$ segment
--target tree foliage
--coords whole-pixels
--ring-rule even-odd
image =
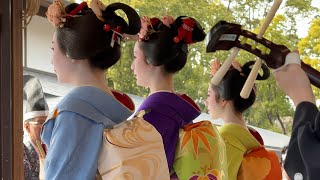
[[[304,62],[307,64],[320,71],[320,62],[319,64],[320,56],[320,18],[314,18],[311,23],[311,25],[309,29],[308,34],[305,38],[302,38],[298,45],[299,49],[299,53],[300,51]],[[320,100],[320,93],[319,89],[315,88],[313,88],[314,93],[318,100],[319,98]]]
[[[267,13],[273,2],[272,0],[172,0],[168,1],[160,0],[156,1],[152,0],[122,0],[121,2],[128,4],[137,10],[140,16],[155,16],[160,17],[164,15],[172,15],[176,17],[183,15],[195,17],[205,29],[207,33],[213,25],[220,20],[224,20],[237,23],[242,24],[243,28],[257,33]],[[292,50],[299,48],[304,61],[310,64],[314,67],[320,70],[319,62],[320,54],[319,29],[320,31],[320,19],[315,16],[319,10],[311,7],[311,0],[288,0],[281,8],[265,33],[264,37],[276,43],[285,45]],[[274,78],[272,77],[267,80],[262,82],[258,82],[257,100],[253,107],[245,113],[245,117],[250,124],[264,128],[284,133],[290,133],[291,128],[283,122],[284,118],[293,116],[293,107],[289,99],[277,88]],[[211,60],[216,58],[223,60],[227,58],[230,52],[217,52],[209,54],[205,53],[205,42],[189,45],[189,52],[188,61],[185,67],[175,75],[175,90],[186,93],[190,96],[198,103],[203,111],[206,112],[204,101],[207,97],[207,93]],[[132,54],[134,42],[128,42],[123,44],[123,51],[121,60],[112,68],[108,70],[108,78],[109,84],[118,90],[145,97],[148,95],[148,90],[137,86],[132,72],[130,68],[132,61]],[[296,17],[303,17],[307,19],[314,18],[307,37],[300,39],[297,34],[297,26]],[[237,58],[242,64],[249,60],[253,60],[255,56],[241,50]],[[114,3],[119,1],[113,0],[104,0],[105,4]],[[283,124],[283,126],[275,125],[277,124]]]

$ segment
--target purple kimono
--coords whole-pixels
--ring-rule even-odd
[[[152,110],[144,116],[144,119],[154,126],[162,136],[164,146],[169,168],[170,171],[173,165],[175,154],[176,149],[176,145],[178,141],[179,135],[179,129],[185,125],[192,122],[196,117],[200,115],[200,109],[193,100],[184,94],[181,95],[169,92],[156,92],[147,97],[143,103],[142,103],[137,112],[141,110]]]

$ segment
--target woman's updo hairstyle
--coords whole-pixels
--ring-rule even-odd
[[[255,85],[249,96],[246,100],[240,96],[240,93],[251,71],[251,67],[254,63],[254,61],[249,61],[243,65],[243,67],[240,66],[240,64],[235,66],[231,66],[231,67],[223,78],[218,86],[211,84],[211,88],[216,92],[217,96],[216,98],[218,99],[220,98],[226,100],[232,100],[233,102],[234,107],[237,112],[243,112],[253,105],[255,101],[256,97],[256,87]],[[270,75],[270,72],[268,68],[265,64],[262,64],[263,75],[258,74],[257,80],[263,80],[267,79]]]
[[[141,21],[142,23],[142,28],[139,34],[140,47],[145,55],[147,63],[151,64],[155,66],[159,66],[164,65],[164,70],[168,73],[173,73],[177,72],[182,69],[185,65],[187,60],[188,48],[188,44],[199,42],[204,40],[206,34],[201,26],[194,18],[183,16],[178,17],[174,21],[174,18],[170,16],[164,16],[163,19],[143,17]]]
[[[57,28],[56,33],[58,45],[63,53],[65,53],[67,57],[77,60],[88,59],[92,66],[101,69],[107,69],[116,63],[120,58],[121,54],[120,43],[123,37],[123,34],[135,35],[140,31],[141,25],[140,18],[135,10],[126,4],[118,3],[111,4],[106,7],[98,0],[92,0],[89,8],[85,1],[81,4],[73,3],[63,8],[62,4],[59,0],[55,0],[52,5],[49,6],[47,14],[49,21]],[[114,12],[119,9],[125,12],[129,22],[128,23]]]

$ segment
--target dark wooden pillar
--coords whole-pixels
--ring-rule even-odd
[[[1,162],[0,179],[7,180],[12,180],[10,179],[18,180],[23,179],[23,156],[22,107],[22,31],[22,0],[1,0],[0,3],[0,103],[0,138]]]

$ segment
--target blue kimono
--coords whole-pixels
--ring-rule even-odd
[[[132,101],[127,95],[115,92],[112,93],[117,99],[94,87],[85,86],[76,88],[64,97],[62,101],[58,104],[52,113],[48,118],[42,129],[41,137],[47,149],[48,149],[44,167],[45,179],[52,180],[89,180],[94,179],[97,171],[97,164],[100,148],[102,144],[104,129],[120,123],[124,121],[133,113],[134,105]]]

